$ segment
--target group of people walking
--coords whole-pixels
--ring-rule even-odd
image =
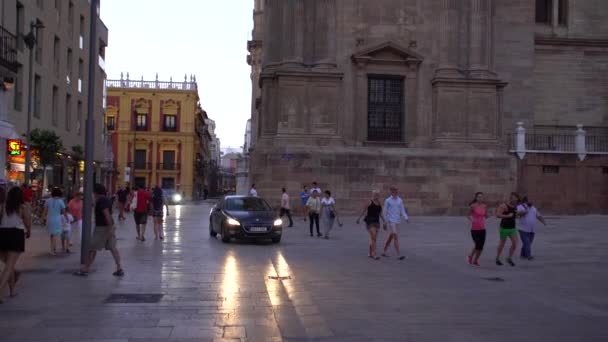
[[[507,240],[511,240],[511,244],[506,261],[510,266],[515,266],[513,259],[515,253],[517,249],[517,237],[519,231],[519,236],[522,242],[520,257],[527,260],[533,260],[531,249],[535,234],[536,221],[546,224],[544,219],[539,212],[527,197],[521,198],[519,194],[514,192],[510,194],[509,201],[500,204],[496,210],[496,217],[500,219],[499,236],[499,242],[495,261],[496,265],[503,266],[502,255]],[[471,222],[471,236],[475,245],[467,258],[468,263],[475,266],[480,266],[479,260],[485,244],[486,238],[486,219],[489,218],[489,211],[483,197],[483,193],[478,192],[470,204],[470,209],[468,217]]]
[[[162,228],[162,222],[164,214],[163,208],[166,208],[166,215],[169,216],[169,211],[168,202],[161,188],[157,186],[151,190],[141,187],[134,186],[133,191],[128,186],[119,188],[115,196],[118,200],[119,220],[126,220],[126,213],[133,210],[133,216],[135,223],[136,235],[136,239],[143,242],[145,241],[145,232],[149,215],[153,218],[155,240],[164,240]]]
[[[16,269],[17,260],[25,250],[25,240],[31,236],[32,221],[31,195],[26,187],[13,186],[7,189],[5,183],[0,183],[0,259],[4,265],[0,278],[0,303],[4,302],[4,290],[8,285],[10,298],[16,296],[15,287],[21,273]],[[72,245],[82,240],[82,226],[83,194],[78,191],[66,206],[60,188],[56,188],[51,191],[51,197],[44,201],[43,217],[49,237],[51,255],[58,255],[59,239],[63,253],[69,254]],[[87,276],[98,252],[104,249],[110,251],[116,264],[116,269],[113,275],[119,277],[124,276],[120,255],[116,245],[116,225],[112,215],[114,204],[113,198],[109,197],[105,187],[97,183],[94,187],[94,226],[85,263],[73,275],[80,276]],[[132,191],[122,187],[117,193],[119,214],[117,219],[125,221],[125,212],[131,207],[133,208],[137,232],[137,238],[141,241],[145,241],[145,227],[149,213],[154,219],[154,228],[156,239],[160,240],[164,239],[162,231],[163,205],[169,214],[167,202],[160,188],[156,187],[151,192],[136,188]],[[77,232],[78,238],[74,238]]]
[[[496,217],[500,219],[499,238],[495,263],[499,266],[503,265],[502,254],[508,239],[511,243],[505,263],[515,267],[513,257],[518,245],[517,236],[521,239],[522,245],[520,255],[522,259],[533,260],[531,249],[535,234],[536,221],[546,224],[544,219],[527,197],[522,198],[516,193],[511,193],[508,201],[500,204],[496,210]],[[397,258],[402,261],[405,257],[401,253],[399,243],[399,226],[404,221],[409,223],[409,217],[403,200],[399,195],[399,190],[394,186],[390,186],[390,195],[382,202],[379,191],[373,191],[371,200],[365,202],[355,223],[359,224],[363,217],[369,236],[368,257],[377,260],[381,259],[376,249],[378,235],[382,229],[388,232],[381,257],[389,257],[389,249],[393,244]],[[302,213],[304,221],[309,220],[310,237],[314,237],[316,228],[316,236],[329,239],[335,220],[341,225],[336,207],[336,202],[329,190],[322,192],[317,183],[313,182],[310,190],[304,185],[300,194]],[[486,239],[486,220],[490,217],[488,207],[484,200],[483,192],[477,192],[469,205],[469,211],[467,217],[471,223],[471,235],[474,245],[467,257],[468,264],[475,266],[480,266],[479,259],[483,251]],[[289,227],[293,227],[293,219],[291,213],[290,200],[286,188],[282,188],[280,216],[287,216],[289,220]],[[250,191],[250,196],[259,196],[254,184]]]

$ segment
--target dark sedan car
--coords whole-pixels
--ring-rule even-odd
[[[280,243],[282,235],[282,221],[268,203],[262,199],[257,197],[237,196],[225,196],[212,210],[210,216],[209,228],[210,236],[214,237],[219,233],[222,237],[222,241],[226,243],[233,238],[271,239],[273,243]]]

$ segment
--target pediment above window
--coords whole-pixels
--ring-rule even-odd
[[[405,48],[393,42],[389,41],[375,46],[366,48],[352,55],[352,60],[359,65],[374,64],[397,65],[405,65],[409,67],[418,67],[423,60],[423,58],[412,50]]]

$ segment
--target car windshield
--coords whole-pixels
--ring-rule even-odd
[[[230,198],[226,199],[225,204],[225,209],[228,211],[270,211],[271,209],[269,205],[263,200],[259,198],[249,197],[245,197],[241,198]]]

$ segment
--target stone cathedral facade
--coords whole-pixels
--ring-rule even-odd
[[[457,214],[463,212],[476,191],[483,191],[492,203],[505,199],[509,192],[518,190],[534,197],[545,206],[559,211],[562,204],[571,209],[572,204],[551,203],[556,184],[569,185],[582,213],[589,201],[596,206],[586,211],[595,212],[608,207],[608,198],[596,189],[608,194],[608,161],[605,153],[590,154],[582,161],[568,151],[568,136],[558,149],[529,153],[522,159],[512,150],[517,124],[526,129],[528,150],[537,139],[549,139],[554,146],[559,137],[574,135],[577,125],[584,125],[587,134],[602,143],[608,134],[608,1],[578,0],[255,0],[253,39],[248,44],[253,86],[252,117],[249,177],[264,198],[279,198],[281,186],[288,187],[294,198],[302,185],[317,181],[323,189],[331,189],[340,207],[348,212],[359,208],[375,189],[385,192],[392,183],[400,188],[410,211],[415,214]],[[592,191],[593,202],[576,194],[581,191]]]

